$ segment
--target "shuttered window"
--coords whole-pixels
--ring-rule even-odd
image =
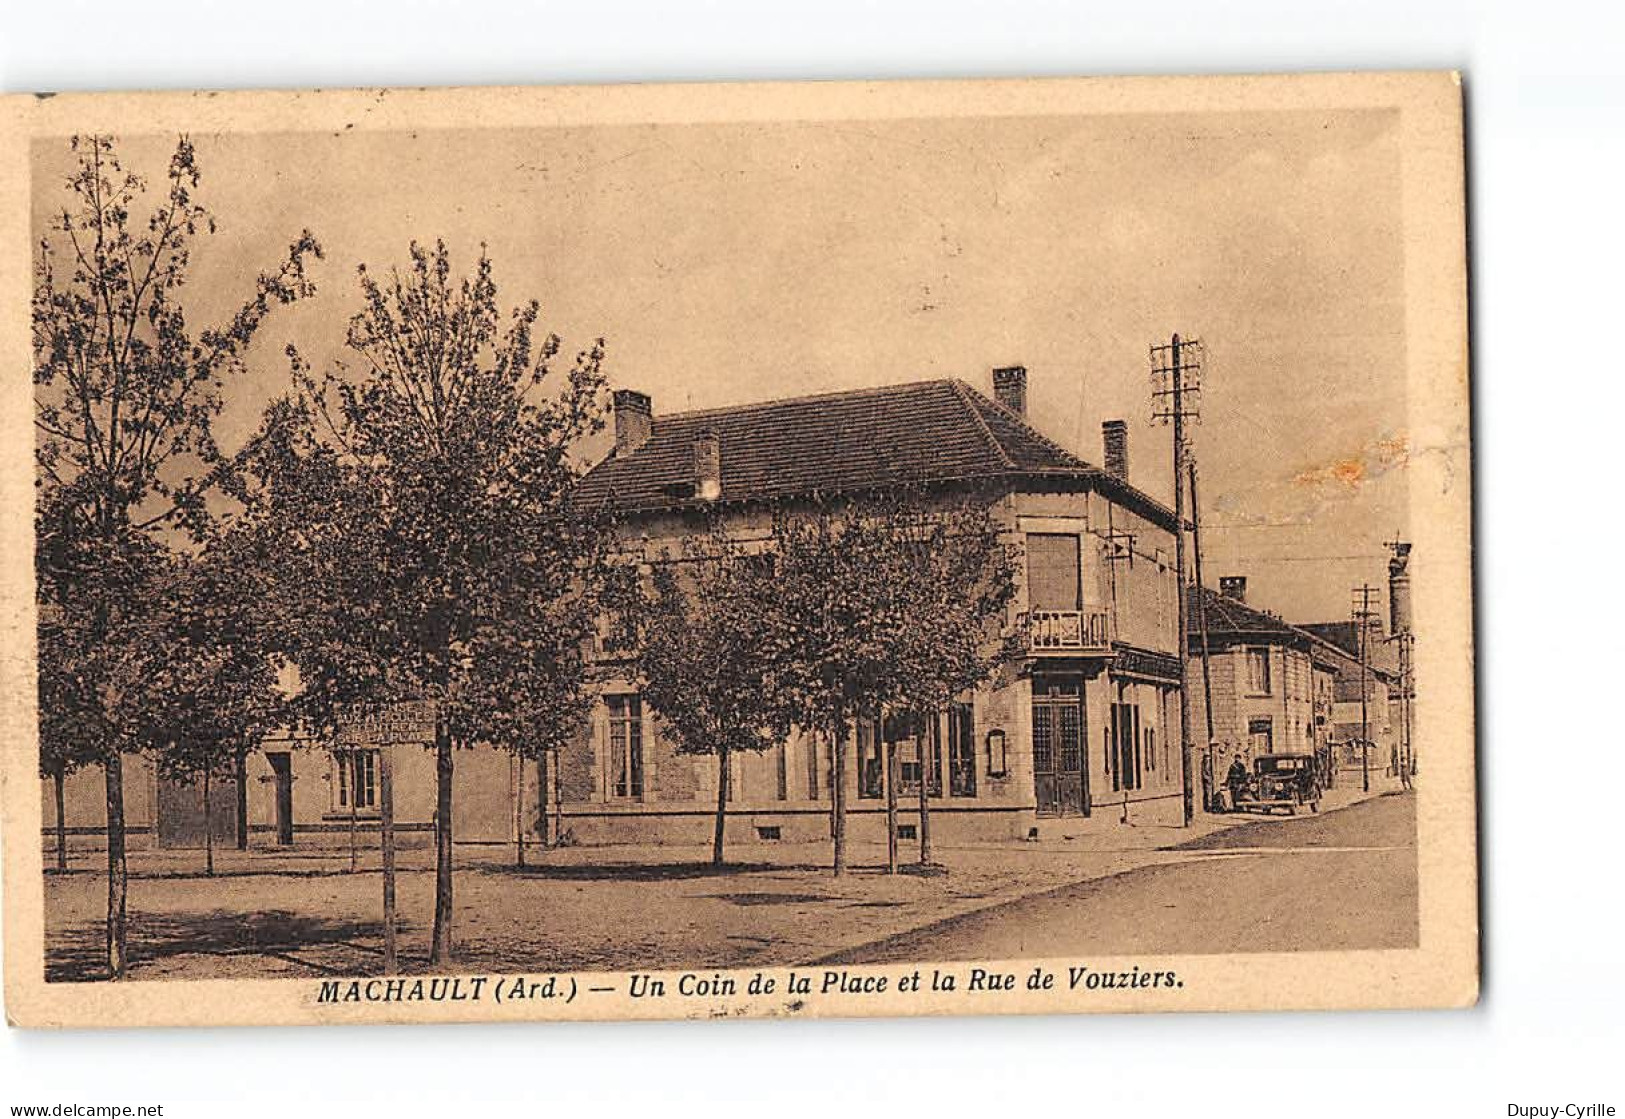
[[[1034,611],[1076,611],[1080,609],[1080,541],[1078,536],[1070,534],[1027,534],[1028,589],[1030,609]]]

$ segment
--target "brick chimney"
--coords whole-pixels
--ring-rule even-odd
[[[1104,463],[1106,472],[1123,481],[1128,481],[1128,427],[1126,421],[1119,419],[1105,421],[1102,425]]]
[[[623,389],[613,392],[612,404],[615,438],[615,455],[624,456],[635,451],[649,439],[652,432],[652,400],[648,395],[634,390]]]
[[[1027,409],[1027,372],[1024,366],[1017,365],[992,369],[992,377],[995,399],[1002,405],[1019,416],[1025,417]]]
[[[1396,542],[1394,555],[1389,562],[1389,582],[1390,626],[1392,633],[1410,632],[1412,625],[1409,561],[1412,544],[1405,542]]]
[[[1221,576],[1219,582],[1221,595],[1242,603],[1246,603],[1247,576]]]
[[[694,480],[694,495],[702,501],[715,501],[721,497],[721,457],[720,438],[713,430],[703,430],[695,438],[693,452]]]

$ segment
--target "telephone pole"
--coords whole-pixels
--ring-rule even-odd
[[[1192,536],[1194,559],[1195,596],[1203,680],[1206,733],[1205,745],[1206,771],[1210,783],[1216,783],[1217,778],[1213,748],[1215,734],[1212,695],[1209,641],[1205,605],[1205,585],[1203,581],[1199,502],[1197,482],[1197,466],[1193,458],[1187,466],[1190,491]],[[1212,811],[1211,803],[1204,803],[1204,810]]]
[[[1184,470],[1187,454],[1185,421],[1198,418],[1198,404],[1201,343],[1174,334],[1167,345],[1153,345],[1150,349],[1153,390],[1153,419],[1173,425],[1173,467],[1176,561],[1178,651],[1180,682],[1179,688],[1183,824],[1188,827],[1194,819],[1189,694],[1187,683],[1188,636],[1186,632],[1187,591],[1185,565]]]
[[[1367,639],[1371,620],[1376,616],[1372,603],[1379,589],[1366,583],[1353,589],[1353,606],[1351,615],[1357,629],[1360,676],[1362,774],[1362,791],[1370,792],[1369,754],[1370,750],[1367,669]]]
[[[1400,704],[1399,748],[1396,760],[1396,770],[1404,788],[1409,788],[1415,772],[1415,752],[1413,735],[1414,673],[1414,635],[1411,616],[1409,562],[1412,545],[1396,534],[1395,539],[1385,542],[1392,554],[1389,564],[1390,640],[1396,642],[1398,655],[1398,684]]]

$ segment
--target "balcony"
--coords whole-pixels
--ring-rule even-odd
[[[1062,611],[1052,610],[1034,611],[1025,616],[1029,651],[1034,654],[1109,654],[1111,649],[1108,614],[1103,607],[1086,607],[1082,610]]]

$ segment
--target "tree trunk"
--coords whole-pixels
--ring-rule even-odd
[[[518,869],[524,869],[526,865],[526,814],[524,804],[524,774],[523,755],[516,751],[514,772],[515,778],[516,860]]]
[[[885,737],[883,722],[880,731],[883,756],[883,779],[885,787],[887,830],[887,874],[896,874],[898,870],[898,813],[896,753],[894,743]]]
[[[551,768],[554,820],[554,841],[556,845],[562,845],[564,830],[562,807],[562,760],[560,751],[556,746],[551,755]]]
[[[205,869],[206,875],[212,877],[215,872],[212,826],[211,779],[210,769],[205,768],[203,775],[203,799],[205,834]]]
[[[53,774],[55,806],[56,866],[58,871],[65,872],[68,866],[66,843],[65,810],[65,767],[59,765]]]
[[[920,866],[929,866],[932,859],[930,832],[929,792],[932,779],[935,775],[935,742],[932,738],[930,724],[922,722],[918,727],[917,747],[919,754],[920,775],[919,788],[919,822]]]
[[[713,840],[712,865],[720,868],[724,862],[724,842],[727,800],[729,795],[730,779],[729,750],[724,746],[718,748],[716,756],[718,760],[718,782],[717,805]]]
[[[396,887],[393,788],[393,744],[384,744],[380,752],[379,765],[379,796],[384,935],[384,975],[394,975],[397,970],[396,922]]]
[[[538,829],[541,846],[545,848],[550,847],[549,832],[549,806],[547,753],[545,750],[538,753],[536,760],[536,770],[538,786]]]
[[[119,980],[125,978],[127,966],[127,861],[122,779],[122,756],[115,750],[105,761],[108,884],[106,928],[106,956],[110,979]]]
[[[241,747],[236,751],[234,776],[236,784],[235,796],[236,800],[236,845],[238,850],[244,851],[248,850],[249,827],[248,818],[246,757],[248,749]]]
[[[353,750],[340,755],[340,767],[348,767],[344,776],[348,784],[348,822],[350,849],[350,872],[355,873],[358,869],[358,810],[357,805],[359,788],[357,780],[360,776],[359,753]]]
[[[430,963],[444,965],[451,961],[452,941],[451,928],[453,908],[452,855],[453,818],[452,809],[453,769],[452,743],[449,728],[443,719],[437,728],[436,739],[437,800],[435,905]]]
[[[846,869],[845,741],[845,722],[837,722],[832,727],[832,803],[833,825],[833,874],[840,877]]]

